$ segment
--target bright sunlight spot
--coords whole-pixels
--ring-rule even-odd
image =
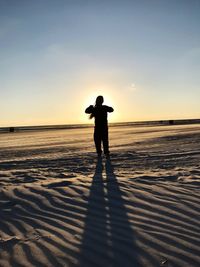
[[[91,105],[95,105],[95,103],[97,96],[102,95],[104,98],[104,105],[110,106],[114,108],[114,112],[110,114],[108,114],[108,121],[111,122],[116,122],[117,120],[117,114],[115,111],[115,99],[113,95],[112,97],[112,93],[111,90],[107,89],[104,89],[100,90],[91,90],[85,94],[87,95],[83,101],[84,105],[84,109]],[[87,114],[84,114],[84,118],[83,119],[85,123],[93,123],[93,120],[89,120]]]

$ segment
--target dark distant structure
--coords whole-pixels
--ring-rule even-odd
[[[102,142],[103,144],[104,154],[107,156],[109,156],[109,151],[108,132],[107,112],[112,112],[114,111],[113,108],[108,106],[104,105],[103,104],[104,101],[103,96],[99,96],[96,98],[96,102],[94,106],[92,105],[90,105],[87,109],[86,107],[85,113],[90,114],[90,118],[94,118],[95,119],[94,138],[95,145],[98,156],[101,156],[102,151],[101,146]]]
[[[174,125],[174,120],[169,120],[169,125]]]
[[[14,127],[10,127],[9,130],[10,133],[12,133],[16,130],[15,129]]]

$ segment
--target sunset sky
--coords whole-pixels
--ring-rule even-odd
[[[114,106],[115,112],[108,117],[110,122],[188,118],[200,118],[200,0],[120,0],[100,0],[33,0],[0,0],[0,126],[82,123],[90,122],[84,111],[89,104],[93,104],[97,95],[102,94],[105,99],[105,104]]]

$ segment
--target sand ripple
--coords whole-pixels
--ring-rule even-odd
[[[68,142],[69,146],[61,143],[54,132],[50,133],[52,145],[45,155],[45,140],[39,139],[42,147],[32,141],[32,148],[21,147],[13,144],[4,155],[3,159],[0,163],[1,168],[0,173],[0,266],[38,266],[47,267],[68,266],[93,267],[97,266],[120,267],[146,266],[151,267],[163,266],[174,267],[200,267],[200,201],[199,196],[200,174],[200,148],[200,129],[195,129],[193,133],[189,128],[173,130],[171,134],[168,128],[166,132],[156,130],[155,136],[145,136],[145,130],[137,144],[129,145],[133,143],[130,129],[124,130],[124,134],[130,138],[119,147],[113,150],[111,160],[102,159],[96,160],[87,140],[84,152],[79,150],[72,140]],[[113,147],[118,134],[113,135]],[[64,132],[59,133],[63,136]]]

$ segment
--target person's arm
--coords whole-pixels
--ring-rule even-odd
[[[90,105],[87,109],[86,107],[85,113],[90,114],[92,113],[94,109],[93,105]]]
[[[112,107],[106,106],[106,111],[109,112],[113,112],[114,110]]]

